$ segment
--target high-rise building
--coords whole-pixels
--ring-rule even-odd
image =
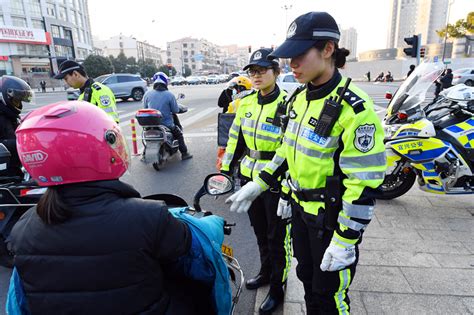
[[[186,37],[175,41],[167,43],[167,58],[166,63],[171,65],[176,69],[179,74],[183,74],[186,66],[194,73],[211,73],[220,72],[221,68],[220,61],[218,57],[218,49],[217,45],[211,43],[204,39],[198,39],[190,37]]]
[[[93,51],[87,0],[10,0],[8,1],[0,1],[0,74],[12,74],[23,78],[33,84],[37,81],[47,78],[57,71],[58,64],[67,59],[83,60]]]
[[[351,52],[347,59],[349,60],[353,60],[357,58],[357,32],[355,28],[351,27],[347,29],[341,29],[341,35],[338,47],[342,47],[347,49]]]
[[[436,30],[442,29],[446,23],[448,4],[448,0],[391,0],[389,23],[390,23],[387,40],[387,48],[399,48],[405,46],[404,38],[417,34],[422,34],[422,45],[442,42],[436,33]]]

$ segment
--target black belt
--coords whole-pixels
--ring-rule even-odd
[[[321,202],[325,202],[325,198],[326,190],[325,188],[311,189],[298,189],[291,183],[291,179],[288,179],[288,183],[291,190],[299,200],[305,202],[316,201]]]
[[[275,154],[275,152],[273,151],[258,151],[250,149],[248,149],[248,151],[247,155],[252,158],[254,159],[261,160],[272,160]]]

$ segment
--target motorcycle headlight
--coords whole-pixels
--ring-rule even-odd
[[[384,124],[383,126],[385,135],[386,136],[384,137],[389,139],[393,137],[393,136],[398,130],[402,125],[401,124],[397,124],[387,125]]]

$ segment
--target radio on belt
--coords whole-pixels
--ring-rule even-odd
[[[343,88],[340,92],[338,96],[337,101],[331,97],[325,100],[325,102],[317,123],[314,130],[315,133],[323,137],[328,137],[333,127],[339,116],[342,107],[341,103],[351,81],[351,78],[348,78]]]

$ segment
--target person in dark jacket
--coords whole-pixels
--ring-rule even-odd
[[[445,89],[450,88],[452,85],[453,78],[452,69],[448,68],[446,71],[446,74],[439,79],[439,80],[441,84],[442,90]]]
[[[39,185],[47,187],[47,191],[36,206],[26,212],[12,230],[9,243],[10,250],[15,254],[15,271],[19,275],[30,313],[38,314],[213,314],[213,304],[208,298],[212,289],[212,282],[198,282],[186,277],[186,271],[177,267],[188,265],[182,261],[192,253],[194,258],[202,248],[187,224],[173,217],[162,202],[141,199],[139,193],[131,186],[119,180],[129,167],[130,161],[124,137],[118,125],[110,119],[104,111],[86,102],[76,101],[52,104],[32,112],[17,129],[19,155],[22,163]],[[215,224],[214,228],[223,238],[223,225]],[[189,289],[193,294],[184,294]]]
[[[19,124],[20,114],[23,107],[22,102],[31,102],[34,93],[26,82],[19,78],[5,75],[0,78],[0,143],[4,144],[6,148],[10,151],[11,155],[9,166],[6,170],[0,170],[0,176],[22,176],[21,165],[17,152],[15,131]]]

